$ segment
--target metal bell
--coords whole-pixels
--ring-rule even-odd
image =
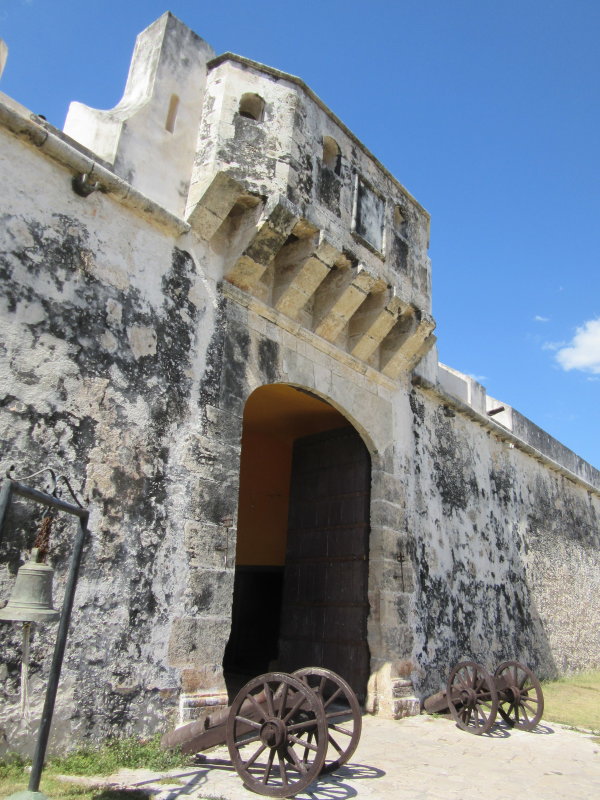
[[[37,563],[38,549],[34,547],[29,561],[19,568],[12,594],[8,603],[0,612],[0,620],[31,622],[49,622],[56,621],[61,613],[53,608],[52,593],[52,581],[54,570],[45,564]]]

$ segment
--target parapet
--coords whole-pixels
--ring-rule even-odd
[[[112,166],[116,174],[173,214],[182,216],[186,203],[204,97],[208,60],[214,56],[212,48],[171,13],[166,12],[137,37],[124,94],[118,105],[110,110],[97,110],[76,102],[71,103],[64,126],[65,133]]]
[[[511,406],[488,395],[486,389],[475,379],[441,363],[434,365],[425,358],[414,373],[413,380],[415,386],[434,393],[449,407],[472,418],[481,425],[486,426],[495,436],[508,442],[509,446],[522,450],[570,480],[581,485],[593,494],[600,494],[600,472],[576,454]]]

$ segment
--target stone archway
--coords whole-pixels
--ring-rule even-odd
[[[345,675],[364,700],[369,672],[369,655],[366,632],[369,522],[370,454],[350,422],[338,410],[308,391],[282,384],[259,387],[247,400],[244,415],[241,459],[235,582],[231,633],[224,660],[224,670],[230,694],[249,676],[274,668],[290,670],[309,665],[327,666]]]

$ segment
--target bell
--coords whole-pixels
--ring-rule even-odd
[[[38,549],[34,548],[31,553],[30,561],[19,568],[11,597],[7,605],[0,612],[0,620],[31,622],[54,622],[61,614],[53,608],[52,595],[52,579],[54,570],[45,564],[37,563]]]

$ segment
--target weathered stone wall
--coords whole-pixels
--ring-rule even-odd
[[[181,474],[173,455],[188,420],[190,398],[197,387],[208,335],[203,339],[203,326],[212,327],[213,310],[192,257],[169,234],[99,193],[84,200],[71,191],[71,175],[9,136],[2,136],[2,184],[11,201],[11,215],[2,219],[1,408],[2,466],[16,465],[19,476],[52,464],[71,477],[89,498],[92,535],[86,551],[58,706],[59,712],[87,730],[109,731],[115,725],[148,727],[159,694],[178,688],[178,675],[168,665],[167,648],[172,616],[184,603],[188,564],[181,535]],[[2,546],[3,577],[9,585],[22,554],[30,545],[40,510],[19,503],[18,514]],[[38,704],[54,630],[40,627],[34,635],[32,655],[34,702]],[[5,701],[12,701],[17,690],[20,643],[16,630],[3,623],[7,675]],[[58,601],[73,532],[66,523],[52,540],[51,559],[57,565]]]
[[[445,681],[450,667],[459,660],[472,658],[494,669],[502,660],[517,659],[529,665],[543,678],[600,663],[600,620],[597,599],[600,586],[598,555],[600,548],[600,493],[581,483],[568,479],[503,439],[500,427],[496,435],[430,393],[415,390],[410,399],[413,416],[414,458],[411,485],[412,522],[416,587],[414,599],[415,629],[415,655],[419,670],[417,684],[421,694],[437,690]]]

